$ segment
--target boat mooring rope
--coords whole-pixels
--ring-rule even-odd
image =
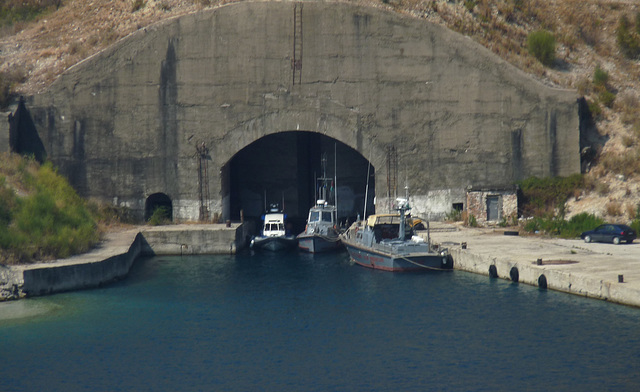
[[[453,269],[448,269],[428,266],[420,264],[404,257],[398,257],[408,262],[423,268],[431,270],[444,271],[449,271]]]

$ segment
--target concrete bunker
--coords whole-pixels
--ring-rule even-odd
[[[313,176],[313,169],[298,162],[303,156],[314,162],[314,157],[299,149],[297,132],[310,131],[342,142],[337,149],[349,147],[362,158],[360,162],[370,161],[379,181],[368,184],[372,199],[375,194],[379,211],[387,209],[395,195],[408,185],[414,215],[432,220],[443,219],[454,205],[465,206],[467,186],[489,188],[496,184],[512,184],[527,177],[566,176],[580,171],[579,117],[576,92],[549,88],[500,59],[476,43],[442,26],[374,7],[313,1],[304,4],[304,13],[295,13],[295,4],[284,2],[240,2],[202,11],[158,23],[138,31],[66,71],[44,93],[25,98],[46,154],[82,196],[129,207],[136,218],[142,220],[148,195],[160,191],[171,196],[174,221],[194,221],[202,217],[236,219],[254,207],[263,209],[264,190],[236,176],[259,177],[242,165],[255,157],[241,151],[260,139],[281,138],[291,144],[294,163],[283,160],[295,175],[286,183],[274,175],[273,198],[286,199],[298,216],[306,214],[312,192],[304,186]],[[194,147],[203,141],[209,149],[207,185],[203,188]],[[350,189],[356,194],[364,194],[365,180]],[[391,147],[395,147],[397,160],[386,159]],[[338,161],[339,177],[350,166]],[[357,175],[366,178],[367,164],[362,164]],[[288,200],[287,189],[295,194],[293,202]],[[304,30],[303,37],[292,33]],[[305,50],[294,50],[299,43]]]
[[[237,152],[222,168],[221,187],[223,194],[223,216],[227,216],[232,220],[258,220],[270,204],[277,203],[287,215],[293,231],[297,233],[303,230],[309,208],[315,204],[317,195],[316,188],[316,179],[325,175],[335,180],[332,185],[337,189],[338,209],[338,219],[345,224],[354,221],[358,214],[363,215],[368,171],[370,176],[368,197],[367,214],[375,212],[374,200],[375,196],[375,169],[360,153],[343,143],[320,133],[305,131],[291,131],[270,134],[255,141]],[[323,173],[322,162],[324,156],[326,160],[325,174]]]
[[[144,217],[145,221],[149,221],[150,218],[155,214],[161,214],[165,218],[169,220],[173,220],[173,205],[172,201],[169,196],[163,193],[155,193],[149,196],[148,196],[145,202],[145,213]]]

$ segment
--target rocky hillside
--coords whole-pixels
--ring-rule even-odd
[[[547,84],[561,88],[574,89],[589,102],[601,143],[596,149],[596,158],[585,178],[588,187],[569,201],[568,213],[590,212],[610,220],[627,221],[634,218],[640,201],[640,87],[639,48],[631,44],[640,42],[640,3],[636,0],[382,0],[361,0],[356,3],[387,9],[429,22],[441,24],[470,37],[506,60]],[[5,0],[5,4],[30,3],[48,8],[31,20],[3,24],[0,30],[0,74],[14,96],[36,94],[44,90],[65,70],[137,30],[160,20],[227,4],[226,0],[35,0],[25,1]],[[527,51],[527,38],[531,33],[540,30],[552,32],[556,41],[555,62],[545,67]],[[620,25],[626,19],[628,28],[626,46],[620,44]],[[0,4],[0,22],[5,11]]]

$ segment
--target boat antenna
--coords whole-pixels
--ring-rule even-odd
[[[370,161],[371,157],[373,144],[371,144],[369,157],[368,161],[368,165],[366,182],[365,195],[364,206],[364,210],[363,219],[366,220],[366,213],[368,201],[369,180],[371,163]]]
[[[335,219],[337,220],[338,218],[338,207],[337,186],[337,143],[334,143],[334,203],[336,214]],[[335,224],[339,223],[337,221],[336,220]]]
[[[323,200],[327,201],[328,198],[327,193],[327,183],[326,172],[327,158],[326,153],[323,153],[322,156],[321,160],[322,170],[321,190],[320,198]]]
[[[267,191],[265,187],[264,192],[264,211],[268,211],[267,206]]]

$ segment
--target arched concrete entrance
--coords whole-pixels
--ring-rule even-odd
[[[321,165],[323,155],[327,157],[326,176],[333,178],[335,173],[338,196],[339,219],[345,221],[354,220],[358,214],[363,215],[367,170],[370,174],[367,214],[374,212],[375,182],[375,168],[359,153],[347,145],[319,133],[302,131],[292,131],[267,135],[250,144],[235,154],[222,170],[226,175],[222,176],[222,187],[228,194],[224,208],[233,220],[240,219],[241,211],[245,219],[255,219],[260,217],[270,203],[278,203],[283,207],[294,226],[294,231],[301,232],[309,209],[315,202],[315,179],[323,175]]]
[[[163,193],[155,193],[147,197],[145,204],[145,221],[148,221],[154,214],[157,210],[162,209],[162,211],[156,212],[163,214],[165,218],[169,220],[173,220],[173,204],[169,196]]]

